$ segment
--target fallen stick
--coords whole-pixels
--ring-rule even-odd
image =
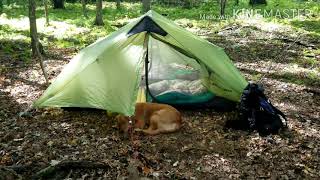
[[[14,171],[19,174],[21,174],[25,172],[31,171],[35,166],[36,165],[33,164],[29,165],[19,165],[5,166],[5,168],[10,169]]]
[[[59,164],[49,166],[41,170],[33,176],[33,179],[45,179],[49,178],[53,175],[60,171],[65,171],[75,169],[108,169],[112,168],[108,165],[104,163],[88,161],[65,161],[58,163]]]
[[[0,179],[15,179],[20,180],[23,178],[19,175],[13,170],[9,168],[1,166],[0,169]]]
[[[303,90],[309,93],[320,94],[320,90],[312,88],[306,88]]]
[[[291,43],[295,43],[299,45],[307,47],[316,48],[314,44],[310,44],[306,42],[299,41],[295,41],[289,38],[276,38],[277,40],[281,40],[285,42]]]

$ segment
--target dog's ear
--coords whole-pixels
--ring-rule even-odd
[[[128,133],[129,125],[129,121],[128,117],[123,116],[121,115],[117,115],[115,118],[117,121],[118,130],[120,137],[125,138],[123,139],[128,139]]]
[[[116,115],[114,118],[114,120],[115,120],[119,121],[120,115]]]
[[[128,131],[129,121],[128,123],[128,118],[124,116],[120,115],[119,115],[117,116],[116,117],[116,118],[118,125],[119,130],[123,132],[127,132]]]

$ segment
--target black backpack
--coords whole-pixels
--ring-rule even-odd
[[[252,83],[245,88],[243,93],[241,97],[241,101],[239,105],[239,113],[238,118],[240,119],[236,123],[232,122],[227,122],[227,126],[231,127],[234,126],[238,126],[237,129],[248,129],[252,131],[257,130],[259,134],[263,136],[271,134],[276,134],[282,129],[287,128],[287,121],[286,117],[280,110],[273,106],[269,99],[265,96],[263,87],[260,85]]]

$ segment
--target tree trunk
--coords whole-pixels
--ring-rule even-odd
[[[142,2],[143,8],[142,6],[143,13],[144,13],[148,12],[151,8],[151,0],[142,0]]]
[[[249,3],[251,5],[256,5],[263,4],[267,4],[267,1],[265,0],[250,0]]]
[[[3,0],[0,0],[0,15],[3,11]]]
[[[86,6],[86,0],[81,0],[82,6],[82,8],[83,14],[85,18],[88,18]]]
[[[225,16],[225,9],[227,0],[220,0],[220,14],[221,18],[224,18]]]
[[[49,83],[48,79],[43,62],[42,56],[39,49],[40,43],[38,39],[37,29],[36,20],[36,5],[35,0],[29,0],[29,13],[30,31],[31,42],[32,54],[33,56],[39,58],[40,64],[42,70],[47,84]]]
[[[53,0],[53,8],[56,9],[64,9],[65,8],[64,4],[64,0]]]
[[[43,0],[44,10],[46,20],[46,24],[48,27],[49,23],[48,9],[48,5],[47,0]]]
[[[103,21],[102,12],[102,0],[96,0],[96,16],[94,24],[99,26],[103,26],[104,25]]]
[[[116,2],[116,6],[118,10],[121,8],[121,0],[117,0]]]

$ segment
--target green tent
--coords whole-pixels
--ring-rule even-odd
[[[103,39],[99,40],[80,51],[63,70],[61,73],[38,100],[34,103],[34,107],[84,107],[102,109],[127,115],[133,115],[139,87],[144,86],[149,90],[148,83],[152,83],[159,79],[174,80],[173,88],[178,82],[174,79],[181,76],[187,77],[194,72],[197,72],[197,78],[201,80],[201,84],[211,93],[215,96],[223,97],[232,101],[239,102],[241,94],[248,83],[236,68],[225,53],[223,49],[191,33],[183,28],[178,26],[173,22],[153,11],[150,11],[146,14]],[[160,84],[161,89],[166,85]],[[181,84],[186,81],[178,81]],[[189,81],[195,84],[195,81]],[[195,85],[197,88],[201,85]],[[195,76],[190,79],[194,80]],[[162,74],[154,78],[158,74]]]

